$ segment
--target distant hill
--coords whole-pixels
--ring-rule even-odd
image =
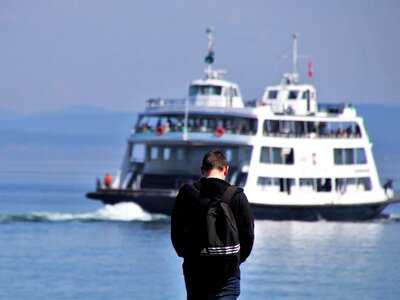
[[[60,134],[64,133],[82,135],[82,134],[99,135],[116,135],[127,134],[136,121],[136,112],[117,112],[109,111],[97,108],[81,107],[72,107],[67,109],[53,112],[49,112],[35,113],[27,115],[22,115],[12,114],[5,116],[0,115],[0,130],[33,132],[46,133],[56,133]]]
[[[26,115],[8,114],[0,114],[0,160],[14,161],[59,160],[100,160],[109,159],[120,160],[123,152],[130,129],[135,124],[137,114],[133,112],[114,112],[97,108],[83,107],[72,107],[67,109],[53,112],[43,112]]]

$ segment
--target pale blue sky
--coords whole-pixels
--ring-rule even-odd
[[[291,35],[295,32],[300,35],[299,46],[300,52],[313,55],[314,75],[312,82],[317,86],[319,102],[340,102],[400,104],[398,88],[400,84],[400,0],[343,0],[329,1],[313,0],[205,1],[171,0],[167,1],[101,0],[0,0],[0,107],[22,113],[47,110],[54,110],[77,105],[85,105],[117,110],[133,111],[143,108],[144,100],[151,97],[185,97],[189,81],[203,76],[203,60],[207,50],[206,26],[213,26],[215,34],[216,67],[228,69],[227,78],[240,84],[245,99],[260,98],[266,85],[279,83],[283,72],[291,70],[291,62],[280,58],[281,54],[291,52]],[[306,72],[307,60],[302,60],[299,67],[301,78],[307,81]]]

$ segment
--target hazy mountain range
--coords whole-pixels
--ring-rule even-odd
[[[128,135],[136,120],[137,112],[117,112],[91,107],[73,107],[59,111],[35,113],[25,115],[21,115],[5,110],[0,110],[0,162],[12,163],[13,162],[52,161],[56,160],[73,161],[119,161],[122,157]],[[374,148],[375,157],[382,178],[395,178],[400,181],[400,106],[368,105],[357,105],[358,114],[364,117],[364,121]]]
[[[90,160],[108,159],[113,160],[120,159],[131,127],[135,122],[137,113],[131,112],[114,112],[97,108],[83,107],[73,107],[68,109],[52,112],[45,112],[20,115],[4,110],[0,110],[0,161],[50,161],[59,160],[70,161],[77,160],[81,161]]]

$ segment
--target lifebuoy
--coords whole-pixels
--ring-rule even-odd
[[[225,129],[222,127],[217,127],[214,132],[214,133],[216,137],[220,137],[225,133]]]
[[[160,136],[164,133],[165,129],[163,126],[157,126],[157,128],[155,130],[155,134],[158,136]]]

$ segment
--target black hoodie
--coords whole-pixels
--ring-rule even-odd
[[[204,236],[204,229],[205,215],[208,203],[202,202],[202,198],[221,198],[223,194],[229,185],[226,181],[215,178],[206,178],[204,177],[192,185],[200,191],[200,195],[192,193],[189,189],[181,188],[175,202],[171,216],[171,240],[176,251],[179,256],[184,258],[183,268],[185,276],[194,276],[198,278],[209,279],[209,281],[216,284],[221,283],[229,277],[234,276],[240,278],[240,270],[239,265],[246,260],[252,250],[254,239],[254,221],[250,205],[244,192],[240,187],[229,202],[229,206],[235,218],[238,230],[241,250],[240,253],[240,262],[231,259],[227,260],[223,260],[219,259],[214,261],[199,255],[203,247],[201,237]]]

